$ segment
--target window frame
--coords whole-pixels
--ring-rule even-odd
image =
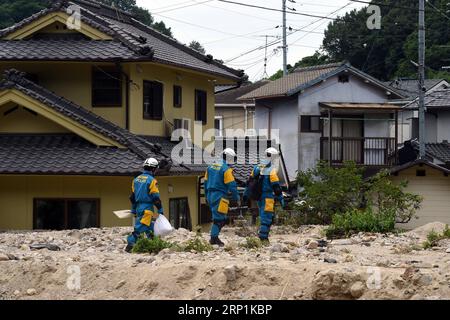
[[[195,109],[195,121],[201,121],[202,125],[206,125],[208,121],[208,103],[207,90],[195,89],[194,99],[195,99],[194,103]],[[200,105],[199,104],[200,94],[205,96],[204,97],[204,106]],[[203,117],[204,114],[204,119]]]
[[[96,203],[96,228],[100,228],[101,216],[100,218],[101,212],[101,202],[100,198],[33,198],[33,230],[41,230],[36,228],[37,224],[37,205],[38,201],[60,201],[64,202],[64,223],[65,227],[61,230],[68,230],[68,224],[69,220],[68,213],[68,203],[78,201],[91,201]]]
[[[303,133],[322,133],[323,131],[323,122],[321,118],[323,116],[319,115],[301,115],[300,118],[300,132]],[[311,122],[313,118],[318,118],[319,122],[319,125],[317,130],[312,130],[311,127],[312,122]],[[306,123],[307,119],[309,121]]]
[[[121,108],[123,104],[123,83],[122,74],[120,70],[116,68],[112,67],[93,67],[91,71],[91,104],[93,108]],[[112,103],[97,102],[96,99],[96,93],[95,95],[96,90],[101,90],[95,86],[97,82],[95,77],[96,73],[105,75],[110,74],[118,79],[119,83],[119,91],[118,89],[119,94],[116,101]],[[102,90],[113,90],[109,88],[107,88]]]
[[[214,121],[214,129],[219,131],[219,133],[218,137],[222,137],[224,136],[224,132],[223,132],[224,130],[223,123],[224,125],[223,116],[215,116]],[[218,130],[215,126],[215,123],[218,119],[219,121],[219,128]]]
[[[182,101],[183,101],[182,97],[183,93],[183,89],[182,86],[178,85],[173,85],[173,107],[176,108],[182,108]],[[177,98],[178,96],[178,100]]]
[[[153,120],[160,121],[163,119],[164,113],[164,84],[161,82],[154,80],[143,80],[143,90],[142,95],[143,99],[142,104],[143,102],[143,119],[148,120]],[[145,100],[145,96],[146,84],[152,84],[152,85],[156,84],[160,85],[161,89],[161,110],[160,115],[155,116],[153,111],[153,115],[146,113]]]

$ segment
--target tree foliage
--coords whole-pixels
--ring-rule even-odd
[[[0,29],[5,28],[14,24],[49,6],[52,0],[0,0]],[[153,17],[147,9],[136,6],[136,0],[98,0],[101,2],[108,5],[113,5],[117,8],[131,13],[141,22],[170,37],[174,37],[170,27],[167,27],[163,21],[155,22]]]
[[[320,63],[322,58],[328,62],[335,62],[347,60],[354,66],[381,80],[388,80],[401,77],[417,78],[417,69],[410,61],[418,61],[418,1],[404,0],[378,0],[369,2],[385,4],[379,7],[381,11],[381,29],[370,30],[367,26],[367,21],[373,12],[368,13],[366,7],[348,12],[337,20],[329,23],[325,32],[319,60],[317,54],[310,57],[303,58],[300,62],[311,59]],[[450,72],[442,71],[441,67],[450,65],[450,19],[443,16],[450,8],[447,4],[449,0],[429,0],[426,6],[425,20],[426,26],[426,61],[428,78],[444,78],[450,80]],[[442,13],[433,9],[431,5],[439,9]],[[273,78],[279,77],[280,71]]]
[[[354,213],[362,210],[367,214],[378,215],[382,217],[394,216],[394,222],[407,223],[412,219],[419,208],[422,200],[421,196],[406,192],[407,182],[404,181],[398,184],[390,181],[388,171],[382,171],[369,179],[363,178],[364,168],[356,166],[354,162],[347,162],[340,168],[331,167],[325,162],[320,162],[315,168],[299,173],[296,180],[302,190],[299,194],[302,204],[298,209],[308,208],[309,212],[319,216],[324,223],[330,223],[335,215],[342,215],[349,213],[348,217],[354,220],[354,217],[361,218]],[[385,219],[377,220],[372,221],[385,221]]]
[[[202,54],[205,54],[206,52],[205,48],[202,46],[200,42],[194,40],[190,42],[188,46],[192,49],[196,50],[197,51]]]

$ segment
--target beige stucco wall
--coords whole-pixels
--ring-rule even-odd
[[[116,210],[130,209],[129,197],[131,190],[132,177],[94,177],[72,176],[30,176],[6,175],[0,177],[0,230],[10,229],[25,230],[33,228],[33,199],[38,198],[91,198],[100,200],[100,227],[123,226],[131,225],[131,219],[121,220],[115,217],[112,212]],[[197,187],[197,177],[159,177],[158,181],[166,217],[169,216],[169,198],[188,197],[192,223],[193,227],[198,223]],[[173,193],[168,194],[168,186],[169,182],[173,187]]]
[[[418,219],[413,219],[407,224],[400,224],[399,227],[409,229],[426,224],[426,223],[438,221],[450,224],[450,177],[446,177],[442,172],[426,166],[422,167],[415,166],[401,172],[396,176],[392,176],[391,179],[398,182],[405,180],[409,181],[407,189],[409,192],[420,195],[424,198],[422,203],[422,207],[417,213]],[[416,171],[418,168],[426,170],[426,177],[416,177]]]
[[[254,108],[247,108],[247,129],[246,126],[246,121],[245,117],[246,111],[244,108],[238,107],[216,107],[215,114],[216,112],[216,117],[222,117],[223,121],[223,129],[225,130],[229,129],[240,130],[245,130],[254,129]],[[235,136],[243,136],[243,134],[236,133]],[[226,133],[224,130],[224,136]]]

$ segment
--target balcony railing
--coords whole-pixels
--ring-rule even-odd
[[[345,137],[333,137],[331,145],[332,165],[339,165],[346,161],[354,161],[356,164],[368,166],[394,166],[397,162],[397,146],[395,138],[375,137],[353,137],[349,138]],[[329,137],[321,137],[321,160],[329,160],[330,147],[329,145]]]

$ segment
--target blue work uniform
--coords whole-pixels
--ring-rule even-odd
[[[213,218],[213,224],[211,230],[211,237],[218,237],[221,230],[226,223],[228,218],[227,216],[229,207],[228,193],[231,193],[232,200],[237,201],[240,199],[232,169],[227,164],[224,160],[218,160],[209,166],[205,174],[205,195],[211,210]]]
[[[262,192],[261,199],[257,202],[259,211],[260,223],[259,237],[263,240],[268,239],[271,226],[272,226],[274,215],[274,211],[275,199],[284,207],[284,201],[277,171],[274,167],[273,169],[270,162],[264,163],[255,166],[251,173],[251,177],[257,177],[261,175],[263,176]],[[248,187],[244,194],[247,196],[249,191]]]
[[[134,231],[127,239],[129,245],[134,245],[141,234],[144,233],[149,237],[153,233],[154,227],[154,222],[160,214],[163,214],[163,209],[161,204],[160,195],[156,179],[152,175],[149,171],[145,171],[133,180],[132,187],[132,193],[131,197],[132,205],[132,213],[135,215],[136,219],[134,227]]]

